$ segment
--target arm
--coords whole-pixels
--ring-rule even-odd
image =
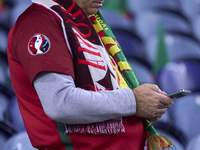
[[[41,101],[44,110],[47,115],[52,119],[61,122],[69,124],[82,124],[89,123],[100,122],[111,119],[115,119],[123,116],[127,116],[134,115],[136,111],[136,104],[134,95],[131,89],[128,88],[124,89],[109,91],[102,91],[96,92],[88,91],[78,88],[76,88],[73,80],[71,76],[63,74],[55,73],[40,73],[36,78],[33,83],[36,90]]]
[[[166,96],[166,93],[162,92],[156,85],[152,84],[144,84],[132,90],[129,89],[129,88],[111,91],[106,91],[96,92],[88,91],[75,87],[72,77],[67,75],[55,73],[43,73],[35,78],[34,85],[40,99],[45,112],[51,119],[69,124],[81,124],[99,122],[111,119],[115,119],[119,117],[135,115],[142,118],[148,118],[152,121],[159,119],[173,103],[173,99]]]

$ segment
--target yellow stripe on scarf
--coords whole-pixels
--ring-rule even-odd
[[[94,20],[95,25],[94,23],[93,25],[94,27],[97,33],[98,33],[104,29],[102,28],[97,20]]]
[[[110,61],[112,65],[114,72],[118,82],[120,89],[126,88],[130,88],[129,87],[124,79],[118,69],[114,66],[112,62]]]
[[[109,51],[114,58],[115,54],[119,53],[121,51],[116,45],[112,45],[114,46],[110,47]]]
[[[120,71],[127,70],[131,70],[131,68],[127,62],[123,62],[121,61],[119,62],[118,63],[118,64]]]

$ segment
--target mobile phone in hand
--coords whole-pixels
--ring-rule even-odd
[[[187,95],[193,93],[189,90],[182,89],[168,94],[166,95],[169,97],[175,99],[180,98]]]

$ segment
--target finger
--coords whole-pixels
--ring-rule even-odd
[[[162,116],[164,113],[165,115],[165,113],[167,110],[167,108],[162,108],[164,109],[157,109],[155,115],[158,116]]]
[[[163,95],[162,95],[160,99],[160,103],[166,106],[171,106],[173,103],[173,99],[167,96]]]
[[[163,91],[162,92],[161,94],[166,95],[167,95],[167,93]]]
[[[172,103],[166,104],[160,103],[160,105],[158,105],[158,109],[168,108],[172,108],[171,107],[174,103],[173,101]]]

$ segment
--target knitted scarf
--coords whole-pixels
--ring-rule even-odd
[[[101,14],[99,10],[97,13],[93,15],[90,19],[96,31],[99,35],[105,46],[109,54],[113,57],[117,64],[119,68],[122,75],[129,86],[132,89],[139,86],[141,84],[140,83],[133,69],[128,63],[126,58],[122,51],[120,46],[117,40],[112,32],[111,28],[110,28]],[[147,137],[148,137],[147,148],[149,150],[168,149],[172,147],[173,144],[174,143],[164,136],[157,133],[155,129],[152,125],[147,119],[143,119],[143,124],[146,131]]]
[[[140,83],[134,72],[132,67],[128,63],[126,58],[123,53],[120,46],[112,32],[110,28],[99,11],[96,14],[91,16],[90,20],[94,28],[98,34],[106,49],[105,52],[107,56],[112,57],[117,65],[120,71],[117,71],[126,83],[127,87],[132,89],[139,86]],[[70,32],[74,34],[78,39],[83,41],[78,41],[79,44],[83,44],[87,45],[93,43],[88,43],[83,39],[78,31],[78,24],[74,23],[74,26],[66,27],[66,23],[70,21],[65,19],[66,15],[71,15],[73,19],[81,13],[78,11],[73,15],[69,12],[75,7],[75,3],[73,1],[66,1],[58,0],[31,0],[35,3],[41,5],[46,8],[53,12],[61,21],[60,22],[63,29],[64,36],[66,40],[67,45],[69,45],[66,30],[70,30]],[[124,125],[123,127],[122,119],[115,119],[117,120],[104,121],[106,122],[83,125],[66,125],[66,129],[65,133],[78,133],[105,134],[117,134],[120,132],[125,132]],[[148,140],[148,145],[147,143],[148,150],[156,150],[161,148],[163,149],[170,148],[174,144],[170,140],[165,137],[158,134],[150,123],[147,119],[143,119],[143,124],[147,134]],[[116,70],[113,67],[112,61],[113,60],[109,59],[106,61],[110,63],[111,67],[108,66],[112,74],[116,74]],[[114,83],[112,79],[113,84],[118,86],[118,80],[114,81]],[[73,51],[69,48],[70,51],[73,58]],[[94,86],[94,92],[99,90]],[[70,7],[66,6],[68,2],[70,2]],[[67,13],[62,16],[58,13]],[[90,71],[91,77],[94,72]],[[114,90],[120,87],[115,86]],[[100,56],[98,52],[93,52]],[[91,61],[90,64],[96,66]],[[61,11],[59,12],[55,11],[58,9]],[[82,52],[86,49],[81,49]],[[60,1],[63,4],[59,4]],[[81,16],[84,18],[86,16]],[[97,72],[95,74],[99,73]]]

